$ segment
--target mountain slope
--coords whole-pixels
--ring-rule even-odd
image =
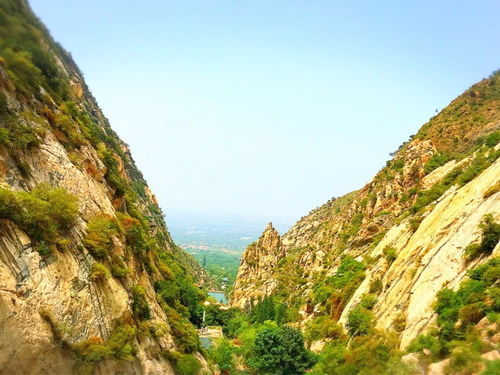
[[[265,295],[275,295],[297,310],[296,323],[305,328],[314,318],[326,315],[346,326],[349,313],[367,296],[374,299],[372,309],[377,327],[398,333],[401,347],[405,348],[418,335],[433,325],[436,316],[433,307],[438,292],[444,287],[456,288],[466,276],[466,271],[499,252],[499,245],[491,254],[468,260],[464,258],[464,250],[481,236],[480,224],[486,214],[491,214],[498,221],[500,217],[500,166],[498,144],[500,137],[500,74],[496,72],[470,88],[425,125],[393,154],[393,159],[362,189],[331,200],[298,221],[281,239],[280,252],[271,250],[263,256],[273,256],[273,270],[256,261],[254,268],[249,266],[246,253],[243,257],[231,302],[233,306],[245,308],[253,301]]]
[[[55,43],[24,0],[0,0],[0,332],[0,373],[118,373],[172,373],[177,352],[192,353],[200,360],[197,335],[188,318],[194,321],[204,293],[192,283],[202,284],[209,279],[196,261],[173,243],[156,200],[136,166],[127,147],[114,132],[85,84],[83,76],[69,54]]]

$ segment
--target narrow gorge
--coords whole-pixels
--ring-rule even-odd
[[[101,110],[69,52],[56,42],[25,0],[0,0],[0,375],[23,374],[156,374],[201,375],[216,374],[289,375],[309,373],[316,375],[390,374],[395,375],[500,374],[500,74],[497,70],[465,91],[400,145],[383,168],[363,188],[332,199],[301,218],[281,236],[270,222],[260,237],[244,250],[234,285],[229,285],[228,305],[209,296],[210,291],[221,294],[229,279],[225,276],[217,283],[193,257],[174,243],[158,201],[135,162],[127,144],[120,139]]]

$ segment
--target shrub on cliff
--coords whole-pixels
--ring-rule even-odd
[[[397,257],[397,254],[396,249],[392,248],[393,247],[386,246],[383,251],[383,253],[389,265],[392,264]]]
[[[366,335],[366,334],[370,333],[373,328],[373,317],[372,313],[368,310],[360,306],[356,306],[349,314],[348,317],[348,321],[346,325],[349,334],[352,336]]]
[[[96,262],[92,265],[90,277],[93,280],[103,280],[109,278],[110,274],[109,270],[107,268],[104,264],[97,262]]]
[[[306,327],[304,335],[307,342],[310,343],[314,341],[326,338],[331,339],[336,339],[343,338],[346,336],[342,328],[338,323],[327,316],[320,316],[315,318]]]
[[[120,229],[115,219],[110,216],[103,215],[95,217],[87,223],[87,234],[83,242],[85,246],[91,252],[93,256],[99,259],[107,258],[113,247],[113,243],[112,239],[120,233]]]
[[[179,375],[199,375],[201,368],[201,364],[199,360],[195,356],[191,354],[181,354],[178,358],[175,367]]]
[[[132,310],[135,318],[139,320],[146,320],[151,318],[151,313],[149,305],[147,301],[145,289],[141,286],[138,285],[133,287],[132,291],[133,295],[133,299]]]
[[[53,188],[45,184],[41,184],[30,192],[16,192],[0,187],[0,218],[10,219],[20,226],[36,244],[45,244],[45,246],[56,244],[63,235],[63,232],[71,227],[76,219],[78,212],[77,198],[61,188]]]
[[[482,255],[487,255],[491,254],[498,243],[500,239],[500,224],[496,222],[491,214],[489,214],[484,216],[482,221],[479,226],[482,232],[481,240],[479,243],[475,243],[471,244],[465,249],[464,254],[467,260],[472,260]]]

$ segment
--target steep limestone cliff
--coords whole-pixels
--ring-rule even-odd
[[[396,332],[401,340],[400,344],[403,349],[418,335],[433,325],[435,321],[434,305],[437,292],[447,287],[456,289],[465,277],[467,270],[499,254],[499,245],[492,253],[470,261],[464,258],[464,249],[481,237],[480,224],[486,214],[490,214],[498,221],[500,217],[500,163],[499,157],[500,101],[500,75],[498,72],[473,86],[427,123],[395,152],[391,161],[362,189],[331,200],[298,221],[281,239],[280,260],[273,258],[271,266],[265,266],[265,260],[250,256],[255,267],[248,264],[248,253],[255,253],[252,245],[245,252],[231,300],[231,305],[241,307],[264,295],[276,295],[299,312],[298,324],[304,328],[315,316],[328,315],[345,326],[350,311],[369,293],[377,296],[372,309],[377,327]],[[339,288],[335,282],[335,277],[346,274],[346,270],[354,275]]]
[[[202,284],[209,279],[196,262],[173,243],[156,200],[136,166],[127,147],[113,131],[84,82],[83,76],[68,54],[54,41],[23,0],[0,0],[0,374],[68,374],[76,372],[108,374],[121,373],[139,374],[156,373],[173,374],[172,360],[177,352],[193,352],[201,362],[196,333],[187,318],[190,314],[178,295],[168,299],[159,295],[166,285],[183,290],[196,290],[192,283]]]
[[[286,255],[280,239],[279,233],[274,228],[271,223],[269,223],[258,241],[248,246],[243,256],[238,272],[237,279],[232,296],[234,302],[234,306],[244,309],[251,303],[250,298],[252,298],[256,301],[260,298],[272,292],[276,287],[276,280],[268,277],[281,259]]]

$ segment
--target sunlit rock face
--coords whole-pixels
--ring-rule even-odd
[[[500,217],[500,208],[498,142],[492,135],[500,130],[499,72],[473,86],[427,123],[395,152],[392,159],[370,182],[361,189],[329,201],[302,218],[279,239],[273,236],[273,246],[262,247],[262,239],[270,237],[272,232],[267,228],[259,242],[250,245],[244,254],[231,300],[233,306],[243,307],[265,295],[275,295],[286,300],[288,306],[298,306],[298,319],[294,324],[303,328],[315,316],[329,314],[345,326],[349,313],[370,290],[374,282],[380,283],[373,310],[378,328],[396,332],[400,340],[401,348],[405,348],[417,335],[424,332],[435,323],[434,305],[437,293],[445,287],[456,289],[467,274],[467,270],[476,266],[499,254],[499,244],[491,255],[467,262],[464,258],[464,250],[469,244],[479,241],[481,234],[479,225],[485,215],[490,214],[498,221]],[[339,310],[334,313],[323,303],[315,303],[315,289],[329,277],[335,275],[344,257],[351,257],[365,266],[364,277],[346,304],[335,307]],[[385,254],[393,254],[391,259]]]
[[[258,241],[248,246],[243,255],[234,289],[231,298],[231,304],[242,309],[246,309],[251,305],[253,300],[257,303],[258,299],[272,292],[276,286],[276,281],[271,276],[280,259],[286,255],[278,233],[271,223],[269,223]]]

